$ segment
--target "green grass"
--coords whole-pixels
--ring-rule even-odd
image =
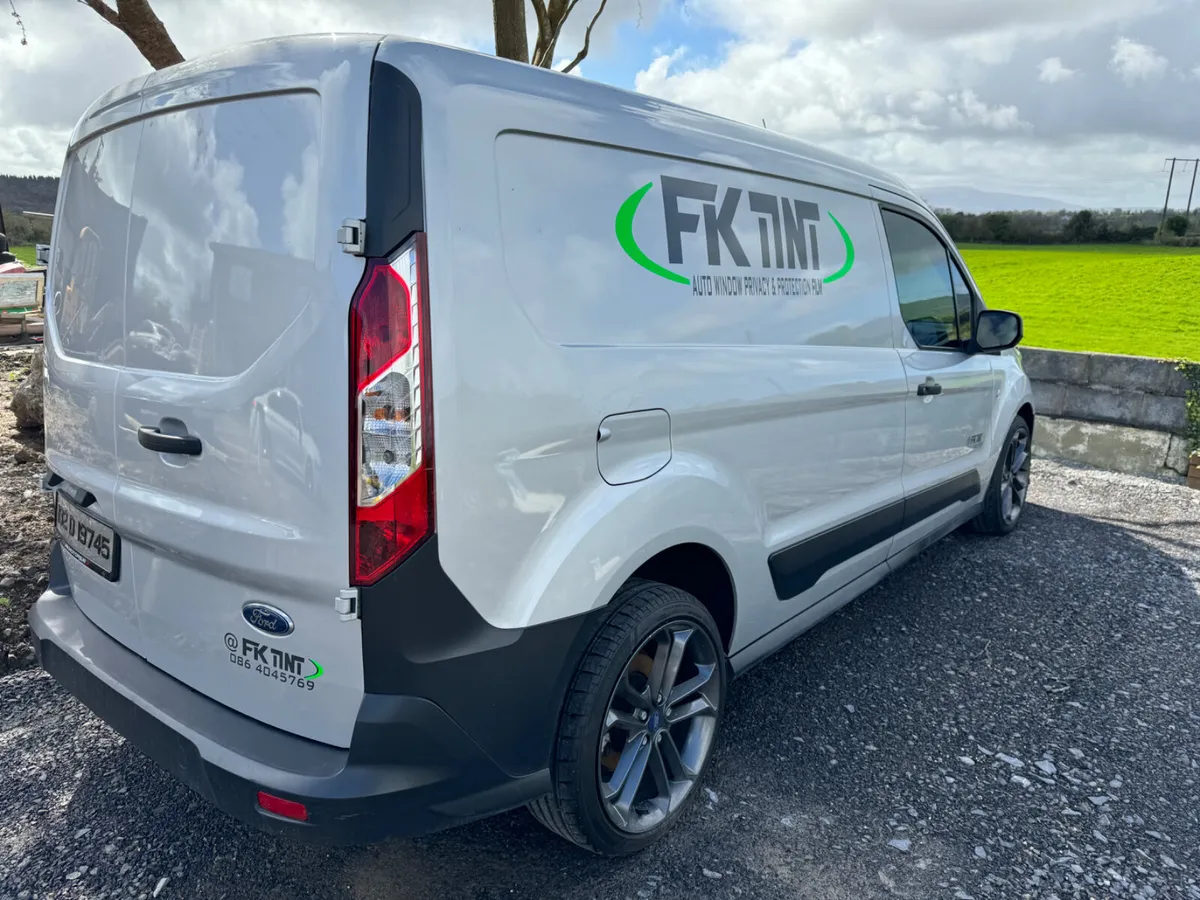
[[[1012,310],[1022,315],[1025,325],[1024,345],[1057,349],[1200,360],[1200,248],[1106,245],[1020,247],[964,244],[959,248],[989,308]]]
[[[32,266],[36,265],[36,250],[34,246],[30,245],[12,246],[10,250],[20,262],[27,266]]]

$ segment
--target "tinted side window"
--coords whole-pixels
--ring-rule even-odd
[[[915,219],[883,209],[882,214],[897,286],[902,316],[917,345],[934,348],[960,346],[954,290],[951,280],[949,258],[945,247],[934,233]]]
[[[971,292],[957,266],[951,262],[951,271],[957,314],[959,340],[965,345],[972,337],[973,313]]]

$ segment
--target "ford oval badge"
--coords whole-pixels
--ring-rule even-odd
[[[245,621],[252,627],[266,634],[277,637],[281,637],[291,634],[294,629],[293,620],[281,610],[266,604],[254,602],[245,604],[242,609],[242,615]]]

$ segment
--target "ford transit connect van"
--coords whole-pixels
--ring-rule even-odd
[[[468,52],[388,37],[318,36],[247,44],[137,79],[99,98],[77,125],[65,160],[50,260],[46,350],[47,488],[55,499],[50,585],[29,616],[44,668],[147,755],[229,814],[278,834],[344,843],[421,833],[522,805],[563,837],[605,855],[633,852],[666,832],[695,793],[719,735],[729,681],[960,525],[1002,535],[1019,523],[1028,488],[1033,406],[1019,358],[1020,318],[985,308],[966,268],[932,212],[895,177],[794,140],[590,82]]]

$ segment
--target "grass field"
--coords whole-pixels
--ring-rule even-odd
[[[1112,245],[1023,247],[961,244],[960,250],[989,307],[1019,312],[1025,321],[1025,346],[1200,360],[1200,249]]]
[[[36,265],[36,256],[35,247],[31,245],[23,245],[21,246],[14,246],[9,249],[16,257],[19,261],[28,266]]]

